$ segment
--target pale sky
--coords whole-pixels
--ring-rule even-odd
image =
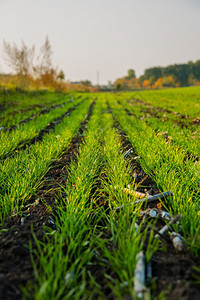
[[[0,0],[0,72],[7,72],[11,71],[5,64],[3,58],[3,40],[14,42],[20,46],[22,40],[29,46],[35,45],[37,51],[45,40],[47,34],[53,49],[53,63],[65,72],[66,79],[73,81],[90,80],[93,84],[97,84],[97,71],[99,71],[99,84],[107,84],[108,80],[112,81],[127,74],[128,69],[133,68],[138,76],[143,75],[144,69],[154,66],[163,66],[176,63],[183,63],[200,59],[200,0],[72,0]]]

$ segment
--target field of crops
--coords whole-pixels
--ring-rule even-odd
[[[200,87],[150,91],[111,93],[73,93],[69,94],[44,92],[1,92],[0,97],[0,258],[0,299],[128,299],[199,299],[200,295],[200,152]]]

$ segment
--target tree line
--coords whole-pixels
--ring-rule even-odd
[[[15,75],[5,76],[0,76],[0,87],[5,80],[5,85],[13,84],[22,88],[27,88],[31,86],[33,89],[43,87],[51,88],[59,90],[66,90],[73,89],[93,91],[92,83],[88,80],[75,83],[64,82],[65,76],[63,71],[52,65],[52,49],[48,38],[47,36],[44,43],[41,47],[36,55],[35,46],[29,47],[22,41],[21,47],[19,47],[14,43],[12,44],[8,42],[4,41],[4,59],[8,66],[14,71]],[[117,79],[113,84],[111,82],[107,85],[118,90],[123,89],[130,89],[153,88],[191,86],[200,85],[200,59],[195,62],[189,61],[188,63],[182,64],[175,64],[164,67],[152,67],[145,70],[143,75],[137,78],[133,69],[129,69],[126,76]],[[99,89],[101,87],[96,87],[94,88]]]
[[[170,65],[166,67],[155,67],[149,68],[144,71],[144,75],[142,75],[139,79],[139,83],[141,83],[145,80],[149,80],[151,85],[156,83],[156,82],[159,78],[163,78],[163,85],[169,86],[168,85],[174,86],[177,84],[180,86],[185,86],[194,85],[198,82],[200,81],[200,60],[195,61],[197,62],[188,61],[190,62],[183,64],[176,64]],[[169,78],[170,77],[172,77],[173,81],[173,83],[171,79],[171,84]]]
[[[145,70],[143,75],[136,79],[135,73],[133,69],[128,70],[128,75],[118,79],[113,83],[117,89],[142,88],[155,88],[170,87],[174,87],[191,86],[200,85],[200,59],[195,62],[189,61],[188,63],[182,64],[175,64],[164,67],[152,67]],[[134,76],[130,76],[131,73]]]

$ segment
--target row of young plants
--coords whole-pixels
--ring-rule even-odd
[[[1,120],[6,117],[10,115],[14,115],[20,112],[27,112],[32,109],[36,106],[48,106],[54,104],[58,101],[63,98],[65,94],[61,93],[52,93],[47,91],[29,92],[21,92],[21,93],[17,91],[0,91],[0,116]]]
[[[118,132],[115,128],[112,116],[108,113],[105,95],[100,95],[94,108],[83,143],[80,147],[76,163],[72,162],[68,169],[68,177],[65,189],[65,198],[61,197],[57,200],[56,207],[55,221],[56,229],[46,228],[46,239],[44,243],[36,240],[38,248],[36,254],[40,262],[39,267],[34,263],[36,283],[33,288],[34,293],[31,289],[32,283],[23,291],[28,299],[32,293],[34,299],[95,299],[106,299],[110,292],[113,298],[123,299],[125,295],[135,296],[133,285],[134,281],[134,273],[137,260],[136,255],[143,248],[146,232],[141,233],[141,227],[135,229],[136,214],[131,213],[128,207],[117,214],[113,207],[130,202],[130,196],[122,191],[124,187],[130,182],[130,176],[128,172],[128,167],[123,157],[122,146]],[[152,242],[152,236],[150,236],[146,252],[147,263],[157,246],[157,242]],[[135,211],[140,210],[136,204]],[[103,198],[104,204],[100,205]],[[114,190],[114,186],[119,187]]]
[[[62,106],[54,109],[52,110],[48,113],[40,115],[26,123],[20,125],[17,129],[10,132],[8,131],[2,131],[0,135],[0,142],[2,146],[1,145],[0,154],[0,159],[2,159],[10,155],[14,149],[19,146],[21,147],[35,137],[37,137],[41,130],[45,129],[48,124],[52,122],[66,113],[69,109],[74,107],[86,98],[82,97],[84,98],[78,98],[72,102],[68,102]]]
[[[53,97],[55,98],[53,102],[43,103],[32,105],[30,101],[30,106],[25,109],[19,110],[18,109],[18,108],[13,105],[16,109],[14,111],[10,112],[5,111],[4,115],[4,117],[0,117],[0,125],[1,130],[10,130],[15,126],[19,126],[21,122],[22,123],[29,119],[36,117],[40,114],[47,112],[55,107],[55,108],[60,105],[64,104],[71,99],[73,99],[73,97],[69,94],[60,96],[62,95],[56,97],[56,95]],[[6,116],[5,114],[6,112],[7,114]]]
[[[34,144],[10,158],[6,159],[3,163],[0,164],[0,180],[1,184],[0,193],[0,218],[1,222],[4,222],[5,217],[14,211],[18,213],[25,201],[28,201],[29,197],[37,188],[41,180],[47,171],[51,163],[52,159],[57,159],[65,148],[69,145],[70,141],[76,132],[80,124],[84,119],[92,100],[90,98],[81,103],[76,110],[72,111],[70,115],[65,117],[60,123],[56,125],[55,130],[43,136],[43,140]]]
[[[152,177],[161,191],[169,190],[173,192],[174,196],[168,200],[173,213],[176,214],[180,213],[182,216],[181,220],[182,232],[193,254],[198,255],[199,253],[200,241],[199,234],[200,225],[199,221],[200,211],[199,205],[200,195],[199,191],[200,171],[199,163],[194,164],[194,160],[189,158],[185,159],[185,151],[175,144],[167,142],[165,138],[161,135],[157,135],[152,127],[148,125],[145,121],[134,116],[128,116],[122,105],[117,102],[117,97],[113,96],[108,97],[109,104],[113,111],[123,130],[127,135],[137,153],[141,157],[140,162],[143,168],[150,177]]]
[[[200,130],[199,126],[192,125],[188,127],[183,126],[181,129],[181,127],[170,114],[160,114],[159,118],[158,115],[155,117],[150,114],[146,113],[144,115],[143,106],[135,103],[133,106],[127,104],[127,102],[121,99],[120,100],[124,108],[128,109],[128,111],[135,115],[137,118],[142,119],[156,131],[157,135],[162,135],[166,138],[168,142],[172,142],[177,144],[179,146],[184,150],[186,155],[193,156],[194,162],[200,157],[199,140],[200,142]]]
[[[65,190],[66,198],[57,200],[57,208],[55,220],[56,230],[47,229],[46,236],[46,240],[45,244],[37,241],[38,250],[37,254],[40,261],[39,269],[35,268],[36,281],[37,283],[34,287],[34,299],[79,299],[84,298],[84,295],[88,295],[86,287],[86,266],[91,260],[93,256],[91,248],[91,238],[93,230],[92,221],[89,217],[92,210],[92,202],[90,202],[90,193],[95,184],[101,165],[101,155],[99,143],[99,133],[98,129],[99,125],[97,122],[98,103],[93,107],[93,113],[92,118],[88,125],[88,131],[85,137],[85,142],[80,150],[77,164],[71,163]]]
[[[125,98],[125,93],[122,97],[120,94],[120,98],[122,102],[126,101],[129,107],[130,106],[134,106],[134,114],[139,113],[139,114],[143,113],[143,117],[150,117],[152,116],[159,119],[163,122],[167,121],[173,123],[175,126],[183,128],[187,128],[191,130],[191,131],[195,131],[196,130],[196,126],[198,125],[200,121],[198,117],[198,114],[196,114],[196,117],[191,117],[188,115],[183,114],[176,112],[172,110],[169,110],[167,106],[160,107],[158,106],[153,106],[152,104],[148,103],[146,99],[140,100],[132,97],[130,97],[134,95],[128,93]],[[182,105],[181,100],[179,101],[176,100],[180,107]]]
[[[153,231],[149,234],[147,240],[147,228],[142,230],[143,222],[138,226],[136,226],[137,219],[141,208],[141,204],[136,204],[132,207],[125,205],[135,201],[136,197],[124,192],[124,187],[128,186],[132,180],[132,177],[129,172],[130,167],[124,159],[124,150],[122,146],[122,141],[116,128],[111,114],[105,114],[103,122],[106,134],[104,134],[104,149],[103,153],[104,157],[103,179],[102,181],[103,189],[109,205],[110,211],[105,217],[108,231],[111,234],[105,233],[107,234],[97,241],[102,255],[102,263],[110,265],[110,274],[107,274],[107,283],[114,295],[114,298],[120,299],[124,299],[125,295],[128,295],[134,299],[138,299],[134,289],[134,285],[136,280],[135,275],[135,269],[137,261],[137,255],[141,250],[145,251],[145,263],[148,264],[153,254],[158,248],[158,241],[153,240]],[[116,213],[115,208],[120,206],[124,205],[123,209]],[[150,299],[150,293],[145,297]],[[136,185],[131,188],[136,189]]]
[[[163,108],[167,108],[173,112],[180,113],[184,115],[188,115],[191,117],[195,117],[200,115],[200,87],[188,87],[186,88],[167,89],[157,90],[152,90],[136,92],[124,93],[123,96],[126,97],[131,97],[139,99],[145,102],[150,103],[154,106]]]

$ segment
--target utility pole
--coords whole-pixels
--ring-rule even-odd
[[[97,71],[97,86],[99,86],[99,71]]]

